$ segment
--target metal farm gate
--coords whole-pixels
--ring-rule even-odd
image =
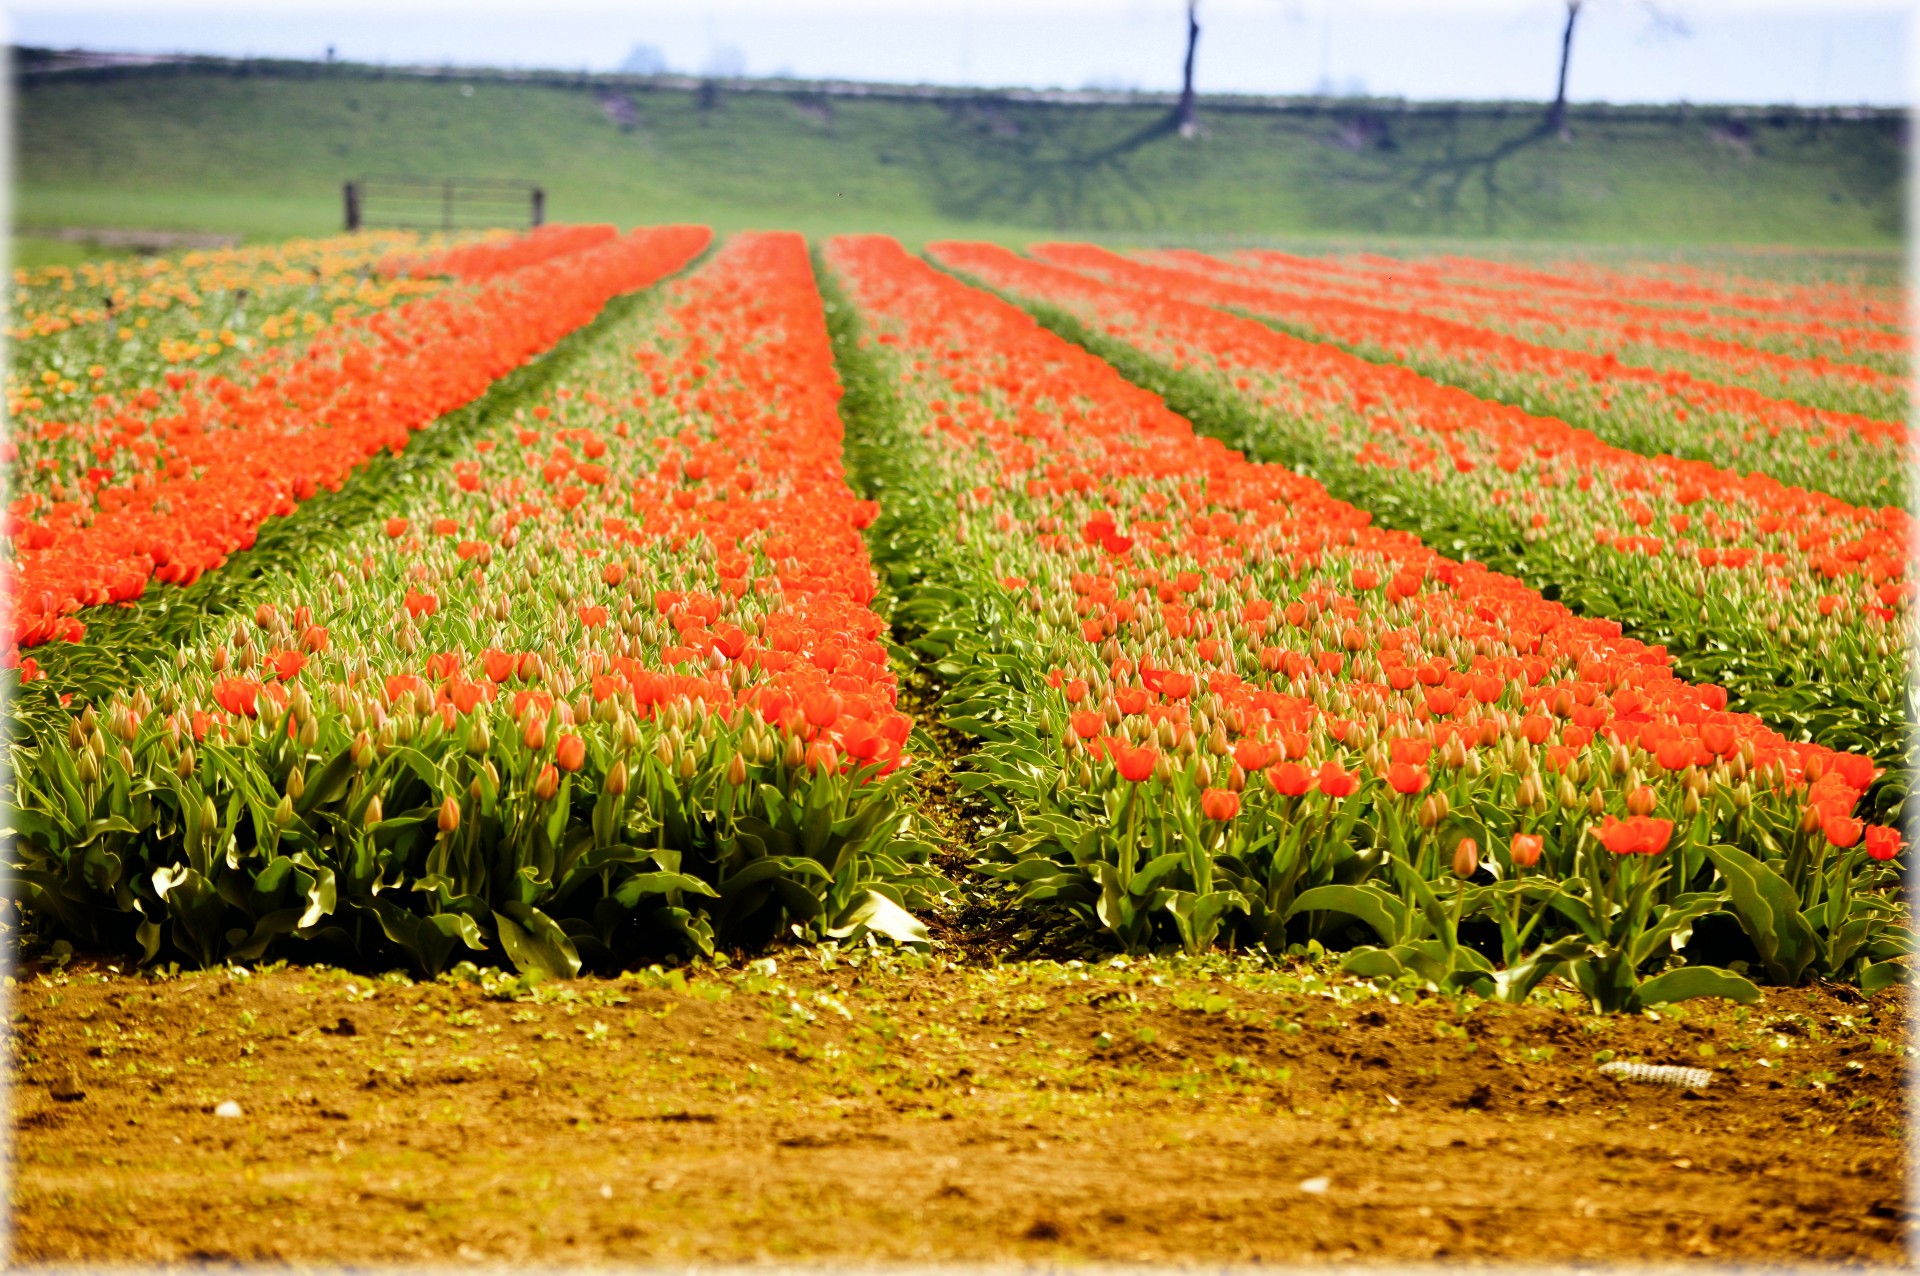
[[[537,227],[544,223],[545,192],[542,186],[523,180],[391,175],[372,175],[343,183],[345,227],[348,231],[369,228],[449,231],[462,228]]]

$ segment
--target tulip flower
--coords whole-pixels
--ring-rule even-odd
[[[1542,837],[1533,834],[1515,833],[1510,844],[1510,858],[1515,868],[1531,868],[1539,862],[1543,851],[1544,841]]]
[[[1201,810],[1206,819],[1223,823],[1231,820],[1239,813],[1241,805],[1240,795],[1232,790],[1209,788],[1201,794]]]
[[[1610,815],[1595,833],[1606,848],[1617,855],[1656,855],[1667,849],[1673,828],[1673,821],[1642,816],[1633,816],[1623,822]]]

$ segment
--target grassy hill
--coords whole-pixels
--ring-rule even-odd
[[[552,218],[630,222],[693,218],[725,227],[778,224],[809,231],[883,229],[913,240],[953,232],[1016,239],[1064,231],[1127,238],[1390,236],[1659,245],[1770,244],[1883,249],[1899,245],[1903,227],[1904,127],[1895,115],[1681,109],[1576,109],[1570,142],[1538,133],[1539,108],[1202,99],[1206,136],[1186,142],[1161,127],[1167,109],[1156,102],[1085,105],[964,91],[925,99],[669,84],[626,77],[524,79],[480,73],[440,79],[350,67],[212,62],[196,65],[17,76],[15,224],[233,230],[263,236],[337,229],[341,180],[370,171],[525,177],[545,184]]]

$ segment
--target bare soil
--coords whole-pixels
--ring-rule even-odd
[[[1774,990],[1760,1007],[1695,1002],[1650,1016],[1593,1017],[1569,993],[1521,1008],[1427,998],[1406,1002],[1325,974],[1227,960],[994,964],[790,950],[756,966],[590,979],[522,991],[312,968],[142,977],[86,961],[22,966],[11,995],[14,1262],[957,1261],[1684,1260],[1906,1264],[1913,1235],[1905,1173],[1907,1010],[1902,994]],[[1712,1082],[1695,1088],[1614,1082],[1596,1069],[1614,1059],[1709,1068]]]

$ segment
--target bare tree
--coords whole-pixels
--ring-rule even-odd
[[[1193,77],[1197,45],[1200,29],[1197,20],[1197,0],[1187,0],[1187,40],[1183,72],[1183,87],[1174,115],[1179,136],[1189,140],[1199,133]]]
[[[1566,0],[1567,15],[1562,37],[1556,95],[1549,112],[1546,130],[1556,133],[1564,139],[1571,136],[1566,126],[1567,80],[1571,47],[1576,23],[1584,0]]]

